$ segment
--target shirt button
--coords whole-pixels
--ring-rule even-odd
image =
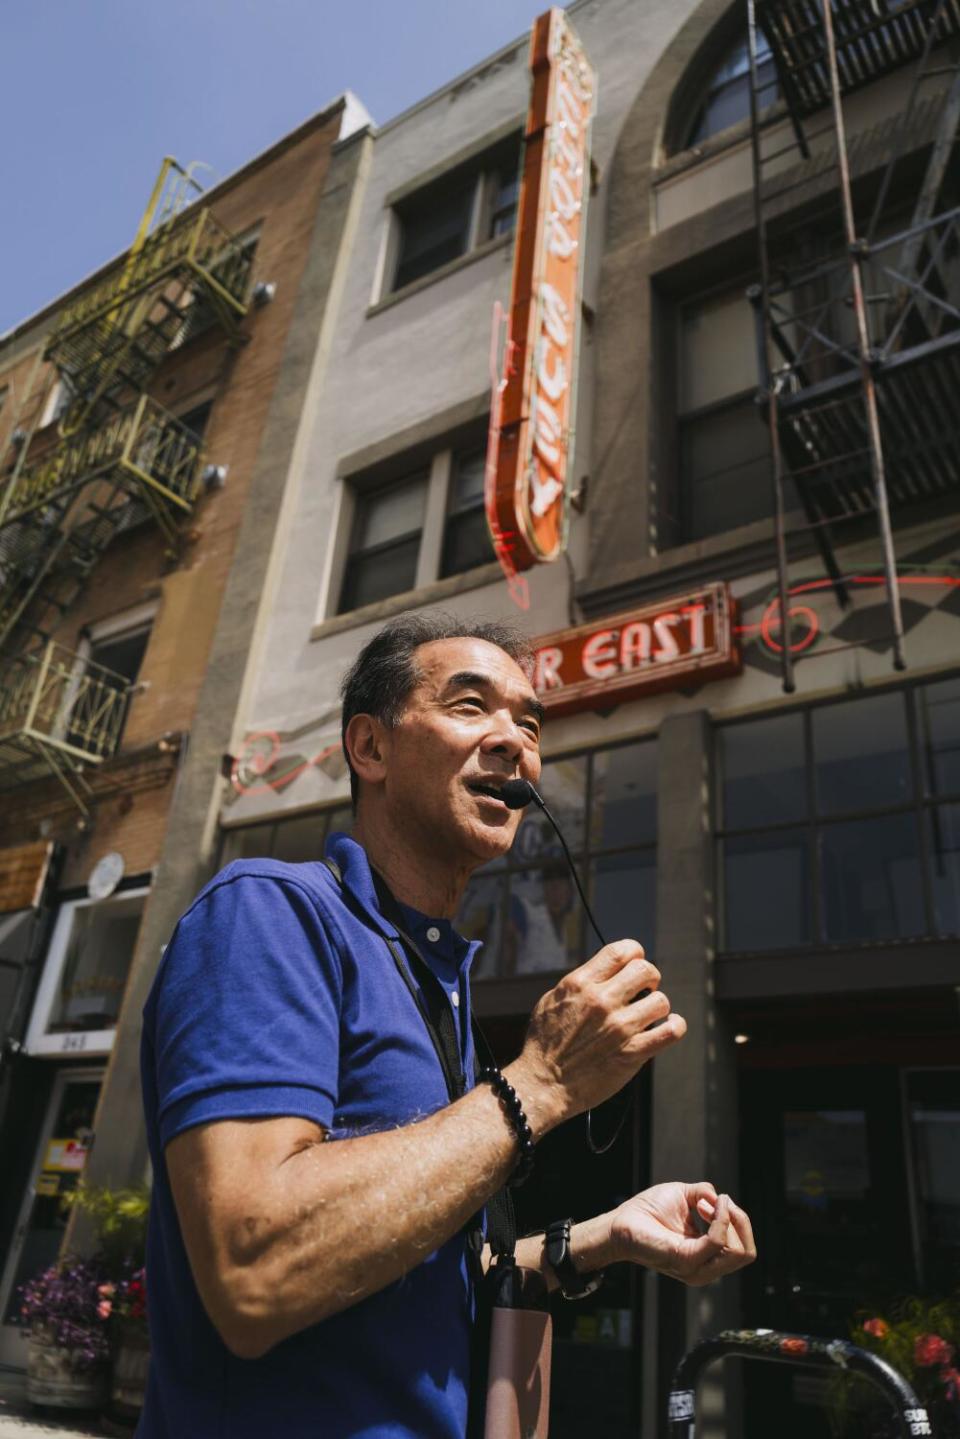
[[[435,944],[441,937],[439,928],[432,926],[427,929],[426,934],[428,941]]]
[[[458,1008],[460,1003],[460,997],[458,991],[453,991],[451,995],[451,1000],[454,1007]]]

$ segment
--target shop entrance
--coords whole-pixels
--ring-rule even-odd
[[[888,1313],[890,1305],[905,1295],[947,1295],[960,1281],[960,1069],[887,1066],[745,1071],[742,1075],[742,1160],[745,1200],[756,1224],[759,1259],[745,1278],[744,1319],[750,1325],[845,1338],[865,1318]],[[783,1436],[828,1434],[829,1393],[823,1380],[762,1365],[751,1367],[748,1412],[784,1414]]]
[[[61,1207],[61,1195],[75,1187],[83,1171],[92,1132],[93,1117],[104,1073],[103,1069],[65,1069],[56,1077],[39,1139],[29,1183],[26,1188],[0,1286],[0,1364],[21,1368],[26,1367],[26,1352],[17,1320],[19,1309],[18,1287],[56,1260],[68,1218]]]

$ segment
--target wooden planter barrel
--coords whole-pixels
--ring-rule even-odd
[[[78,1362],[79,1351],[59,1346],[41,1333],[32,1332],[27,1341],[27,1398],[32,1403],[48,1407],[98,1410],[106,1400],[109,1390],[109,1372],[106,1366],[82,1367]]]

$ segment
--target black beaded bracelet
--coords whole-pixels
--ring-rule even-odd
[[[478,1081],[491,1084],[504,1108],[519,1145],[520,1155],[516,1166],[508,1181],[510,1185],[516,1187],[526,1182],[533,1169],[535,1154],[535,1143],[532,1130],[515,1089],[497,1067],[489,1066],[482,1069],[477,1076]]]

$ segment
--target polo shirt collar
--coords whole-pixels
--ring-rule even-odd
[[[326,854],[338,865],[344,885],[374,927],[387,938],[398,939],[397,927],[381,913],[366,851],[352,838],[342,833],[333,833],[327,839]],[[399,904],[410,935],[424,954],[434,954],[453,964],[458,971],[468,967],[481,944],[477,941],[468,941],[458,934],[449,920],[444,918],[432,918],[404,904]],[[427,932],[434,928],[440,931],[439,939],[431,939]]]

